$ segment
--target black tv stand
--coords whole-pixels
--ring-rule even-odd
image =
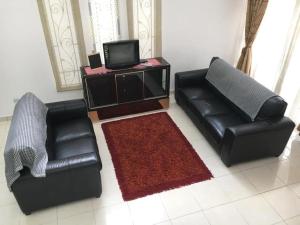
[[[162,58],[156,58],[154,59],[146,60],[146,62],[130,68],[111,70],[104,67],[92,70],[88,67],[82,67],[81,72],[84,96],[87,103],[88,109],[90,111],[98,111],[98,115],[101,110],[113,108],[117,110],[125,105],[130,108],[133,103],[141,103],[146,104],[151,102],[151,105],[155,99],[161,106],[161,108],[167,108],[169,105],[170,69],[169,63]],[[150,65],[152,61],[155,65]]]

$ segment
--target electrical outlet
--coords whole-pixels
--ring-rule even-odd
[[[19,98],[14,98],[13,101],[15,104],[19,101]]]

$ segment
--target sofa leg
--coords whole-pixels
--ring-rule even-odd
[[[277,158],[283,153],[277,153],[279,154],[277,154],[273,156]]]
[[[232,163],[230,161],[226,160],[224,160],[221,158],[223,162],[226,166],[227,167],[231,167]]]
[[[97,193],[95,197],[98,198],[100,198],[101,194],[101,192],[100,192],[98,193]]]
[[[227,167],[231,167],[232,164],[230,163],[225,163],[225,164]]]
[[[31,215],[31,212],[29,211],[23,211],[23,212],[26,216]]]
[[[228,167],[230,167],[232,165],[231,161],[228,156],[228,155],[221,151],[221,152],[220,156],[221,154],[221,159],[224,164]]]

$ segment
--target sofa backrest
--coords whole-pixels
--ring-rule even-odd
[[[257,120],[274,119],[283,117],[287,106],[287,104],[284,100],[284,99],[279,96],[274,96],[266,101],[262,106],[259,111],[257,117],[254,119]]]
[[[271,91],[247,75],[236,69],[221,59],[214,57],[211,62],[206,78],[209,83],[220,93],[237,107],[251,119],[251,121],[266,119],[270,118],[283,117],[287,104],[282,98]]]

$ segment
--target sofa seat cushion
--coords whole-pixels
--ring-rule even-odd
[[[204,117],[210,115],[225,114],[233,111],[224,103],[220,100],[216,98],[214,99],[203,99],[201,100],[197,99],[191,100],[190,104],[195,113],[200,113],[202,117]]]
[[[55,158],[56,160],[69,158],[70,157],[88,153],[94,153],[98,151],[97,145],[96,141],[94,137],[81,137],[83,138],[79,138],[72,140],[56,143],[54,148],[55,154]]]
[[[210,115],[205,117],[205,124],[206,128],[211,132],[209,132],[213,137],[216,141],[218,143],[220,143],[224,135],[226,128],[233,126],[235,126],[247,123],[244,119],[243,119],[237,114],[232,112],[232,113],[223,114],[215,115]]]
[[[210,99],[215,97],[214,93],[207,87],[188,87],[186,88],[180,89],[179,92],[186,100],[189,100]]]
[[[54,141],[55,143],[72,140],[75,139],[88,136],[94,136],[93,128],[91,122],[88,118],[78,118],[80,119],[75,119],[67,121],[68,122],[60,123],[58,124],[53,126],[54,134]]]

